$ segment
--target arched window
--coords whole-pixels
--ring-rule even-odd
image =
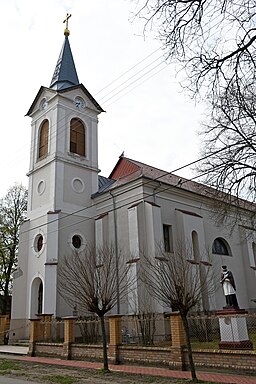
[[[193,256],[195,261],[198,262],[200,261],[200,257],[199,244],[198,235],[196,231],[192,231],[192,244]]]
[[[212,253],[214,254],[225,255],[231,256],[231,252],[230,248],[228,244],[224,239],[220,238],[216,238],[213,243],[212,249]]]
[[[38,308],[37,312],[38,314],[42,314],[43,298],[43,285],[41,281],[39,286],[38,293]]]
[[[40,159],[48,154],[48,144],[49,126],[49,122],[48,120],[44,120],[41,126],[39,136],[39,143],[38,158]]]
[[[85,156],[85,129],[84,125],[81,120],[77,119],[78,118],[74,118],[71,120],[70,127],[70,152],[78,154],[82,156]]]

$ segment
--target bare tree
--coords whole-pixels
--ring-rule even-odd
[[[203,84],[210,87],[210,92],[218,93],[232,81],[251,83],[247,81],[255,78],[255,49],[256,31],[255,24],[256,4],[248,0],[186,0],[133,0],[137,5],[134,16],[145,19],[145,29],[150,28],[156,29],[160,38],[164,44],[168,57],[179,61],[186,70],[189,88],[197,94]]]
[[[9,299],[12,289],[12,274],[16,266],[17,261],[17,257],[19,237],[19,232],[20,226],[23,222],[25,220],[27,208],[27,190],[24,186],[16,184],[12,187],[10,187],[5,197],[1,199],[0,204],[0,292],[3,298],[1,310],[2,314],[6,314],[9,306]]]
[[[255,88],[256,72],[256,52],[255,48],[256,36],[255,18],[256,14],[256,3],[249,0],[142,0],[133,0],[137,5],[135,16],[143,18],[145,29],[151,28],[156,29],[165,48],[167,59],[176,63],[181,70],[182,84],[191,92],[193,97],[201,96],[208,104],[212,121],[206,121],[204,153],[209,156],[199,167],[199,174],[208,174],[202,180],[220,191],[228,194],[227,199],[234,195],[256,202],[255,185],[256,174],[255,169],[255,106],[256,92]]]
[[[242,92],[237,92],[237,88],[234,83],[214,104],[210,124],[207,124],[203,133],[205,138],[203,155],[206,159],[198,165],[197,169],[200,174],[206,175],[203,179],[207,184],[215,188],[218,192],[219,202],[223,202],[228,204],[219,204],[218,211],[220,220],[225,219],[229,208],[236,211],[235,217],[240,219],[241,208],[247,209],[247,220],[252,221],[251,226],[256,219],[255,211],[256,194],[255,192],[256,180],[256,96],[254,93],[254,86],[248,86]]]
[[[210,272],[210,263],[202,263],[194,261],[192,255],[192,251],[190,246],[179,241],[176,245],[174,253],[170,253],[160,250],[158,256],[154,257],[145,256],[144,266],[142,275],[151,295],[167,306],[172,308],[172,310],[179,311],[181,316],[184,328],[186,334],[187,344],[191,373],[193,381],[197,381],[196,373],[192,353],[187,315],[192,308],[203,305],[204,297],[209,295],[213,291],[213,287],[209,285],[209,281],[208,276]]]
[[[105,246],[101,248],[96,248],[92,246],[87,246],[83,252],[77,252],[65,257],[59,268],[59,292],[66,302],[72,307],[75,301],[79,309],[96,314],[100,320],[102,334],[104,371],[108,371],[107,341],[104,318],[107,313],[116,306],[118,302],[122,301],[128,292],[133,283],[127,276],[129,267],[120,251],[117,255],[114,247]]]

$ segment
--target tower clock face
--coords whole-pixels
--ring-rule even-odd
[[[76,97],[74,100],[74,104],[77,109],[81,109],[85,107],[85,100],[84,102],[83,98],[79,97]]]

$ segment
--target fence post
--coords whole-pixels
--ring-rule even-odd
[[[186,367],[184,349],[185,348],[187,343],[186,340],[186,336],[181,317],[180,313],[177,311],[178,312],[174,312],[170,313],[171,331],[171,337],[172,343],[171,347],[172,354],[171,363],[185,371]]]
[[[28,355],[31,356],[35,356],[35,350],[36,342],[39,340],[40,336],[40,323],[41,319],[30,319],[30,333],[29,344],[29,348]]]
[[[108,349],[109,353],[109,357],[114,363],[115,364],[120,364],[119,351],[119,346],[122,342],[121,327],[121,321],[122,315],[111,315],[107,317],[109,318],[109,323],[110,339]]]
[[[10,320],[9,315],[1,315],[0,318],[0,344],[8,344],[8,342],[7,331],[9,330]]]
[[[72,353],[71,348],[72,343],[74,343],[75,339],[74,327],[75,323],[76,317],[65,317],[63,318],[64,322],[64,339],[62,357],[65,359],[70,360],[71,358]]]
[[[52,318],[53,314],[40,314],[39,319],[40,317],[41,322],[41,326],[42,338],[43,341],[47,341],[51,340],[52,330]]]

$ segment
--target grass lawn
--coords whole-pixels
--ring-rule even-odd
[[[39,383],[52,384],[50,383],[61,384],[138,384],[145,384],[149,383],[164,384],[181,384],[190,383],[191,381],[187,379],[179,379],[165,378],[131,374],[118,372],[103,373],[101,370],[94,370],[54,366],[55,365],[50,365],[19,361],[8,358],[9,359],[0,359],[0,383],[1,381],[1,376],[5,376],[13,378],[18,378],[25,381],[26,380],[34,381]],[[200,384],[210,384],[209,382],[203,381],[199,381]]]

